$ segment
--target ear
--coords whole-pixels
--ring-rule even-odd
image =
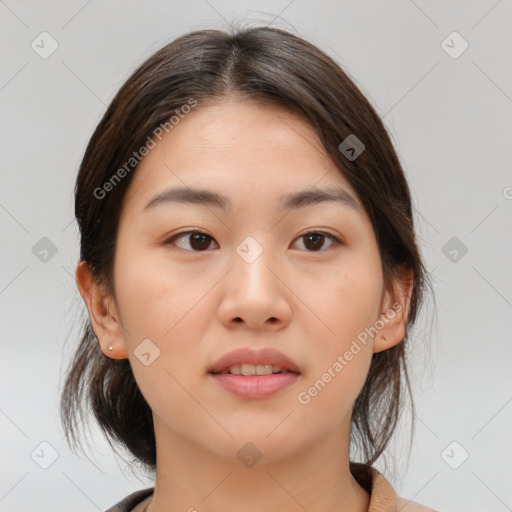
[[[84,260],[80,260],[76,268],[75,274],[78,288],[81,295],[87,307],[93,329],[100,343],[101,348],[104,354],[109,357],[115,359],[121,359],[128,358],[123,332],[113,297],[107,293],[105,285],[96,284],[88,266]],[[112,346],[112,350],[108,350],[108,346]]]
[[[393,291],[386,290],[383,299],[381,303],[380,316],[376,323],[376,327],[379,330],[374,339],[373,350],[374,353],[386,350],[398,344],[405,338],[407,331],[407,322],[413,285],[413,273],[412,269],[403,269],[400,279],[394,280],[392,284]]]

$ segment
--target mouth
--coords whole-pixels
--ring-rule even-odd
[[[286,373],[299,373],[286,368],[282,368],[281,366],[268,364],[262,365],[257,365],[244,363],[231,366],[219,372],[208,372],[214,375],[218,375],[229,374],[239,376],[253,376],[255,375],[262,376]]]
[[[296,383],[301,374],[299,367],[291,359],[275,349],[269,348],[256,351],[249,349],[239,349],[227,354],[219,360],[207,372],[220,387],[231,394],[248,399],[268,398]]]
[[[281,352],[273,348],[265,348],[257,350],[246,348],[240,348],[226,354],[222,357],[209,368],[207,372],[215,374],[229,373],[233,375],[242,375],[246,376],[253,375],[266,375],[289,372],[300,373],[299,367],[292,359]]]

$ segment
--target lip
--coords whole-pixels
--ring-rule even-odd
[[[224,390],[243,398],[248,399],[259,399],[269,397],[287,388],[295,383],[300,378],[300,374],[293,372],[286,372],[260,376],[256,375],[250,376],[246,376],[227,374],[216,374],[210,373],[209,376],[217,382]]]
[[[212,374],[217,374],[223,371],[228,370],[231,366],[244,364],[243,363],[255,365],[272,365],[287,369],[297,374],[301,373],[297,364],[287,356],[274,348],[265,348],[257,350],[246,348],[240,348],[226,354],[211,366],[208,372]],[[259,376],[261,377],[272,377],[270,376]],[[244,376],[245,379],[250,376]]]

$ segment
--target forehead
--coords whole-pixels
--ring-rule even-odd
[[[245,201],[250,200],[256,190],[265,190],[266,197],[281,196],[286,192],[322,186],[331,187],[338,186],[348,191],[359,202],[353,189],[327,154],[313,128],[308,122],[283,108],[236,100],[226,100],[219,103],[198,106],[182,118],[143,159],[136,170],[124,202],[135,203],[139,211],[154,194],[175,185],[206,188],[222,191],[228,196],[238,196]]]

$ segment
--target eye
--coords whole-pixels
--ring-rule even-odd
[[[332,245],[341,244],[341,242],[338,238],[331,234],[326,232],[318,231],[311,231],[307,233],[300,236],[298,240],[303,239],[307,242],[302,244],[311,250],[308,252],[318,252],[323,245],[327,237],[332,243]]]
[[[201,252],[206,250],[214,239],[205,233],[198,231],[187,231],[176,234],[164,243],[164,245],[170,244],[174,244],[182,249],[191,251],[192,252]],[[321,252],[320,250],[324,244],[326,239],[331,240],[331,245],[339,244],[343,243],[339,239],[330,233],[319,231],[312,231],[300,236],[299,240],[303,239],[307,242],[303,244],[309,252]],[[187,241],[183,244],[175,243],[180,240],[184,240]],[[187,245],[193,249],[183,247]]]
[[[202,232],[198,231],[188,231],[186,232],[178,233],[165,242],[165,244],[175,243],[178,240],[183,239],[187,240],[192,248],[192,252],[198,252],[203,251],[208,248],[213,238],[206,234]],[[177,244],[175,244],[179,247],[185,250],[191,250]]]

